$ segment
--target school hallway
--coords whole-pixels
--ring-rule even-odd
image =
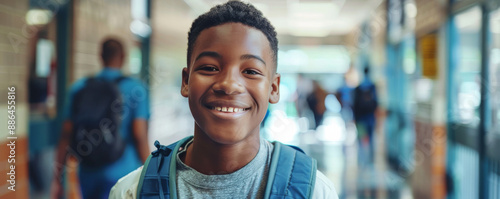
[[[500,199],[500,0],[244,0],[259,9],[275,28],[278,40],[276,70],[280,75],[279,102],[269,105],[260,129],[260,136],[268,140],[298,146],[317,160],[318,169],[332,181],[340,198],[467,199]],[[63,198],[82,199],[78,174],[81,164],[73,158],[66,165],[56,165],[57,147],[63,137],[63,124],[70,109],[72,87],[82,79],[99,74],[104,67],[101,50],[103,38],[116,37],[122,42],[124,50],[120,69],[115,72],[136,80],[146,91],[149,110],[148,131],[149,151],[155,150],[155,139],[166,145],[193,134],[195,123],[187,99],[181,95],[182,71],[186,64],[187,35],[194,20],[213,6],[228,0],[1,0],[0,5],[0,103],[0,172],[0,198],[49,198],[57,168],[65,167],[67,174],[60,176],[65,192]],[[365,120],[363,125],[355,125],[355,107],[367,106],[372,117],[358,117],[358,122]],[[371,148],[369,138],[370,129],[374,129]]]

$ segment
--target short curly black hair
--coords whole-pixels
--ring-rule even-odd
[[[273,53],[272,57],[276,68],[277,64],[277,59],[278,45],[277,34],[274,28],[268,20],[263,16],[262,12],[257,9],[252,5],[238,1],[228,1],[227,3],[213,7],[206,13],[194,20],[189,31],[188,36],[187,63],[188,67],[190,63],[190,58],[196,41],[201,32],[206,29],[223,24],[233,22],[241,23],[259,30],[266,36],[270,44]]]

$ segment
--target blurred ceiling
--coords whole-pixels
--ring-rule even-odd
[[[275,27],[278,33],[280,44],[340,44],[345,35],[349,33],[372,14],[377,7],[382,3],[382,0],[245,0],[245,2],[249,2],[262,11]],[[206,12],[215,5],[226,2],[228,0],[185,0],[181,1],[175,0],[162,1],[156,2],[158,12],[153,12],[157,20],[156,21],[154,27],[159,28],[161,32],[169,31],[174,37],[185,38],[192,21],[199,15]]]

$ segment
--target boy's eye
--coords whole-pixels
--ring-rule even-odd
[[[211,72],[218,71],[218,69],[216,67],[212,66],[203,66],[201,67],[197,70],[201,70]]]
[[[246,74],[253,75],[257,75],[262,74],[260,72],[255,70],[249,69],[248,70],[244,70],[243,73]]]

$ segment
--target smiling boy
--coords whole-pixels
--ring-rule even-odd
[[[237,1],[231,1],[222,5],[218,5],[199,17],[194,21],[188,34],[187,67],[182,70],[182,80],[181,95],[188,98],[190,109],[195,120],[194,136],[174,144],[177,148],[167,148],[157,145],[158,150],[154,152],[152,157],[168,157],[172,156],[172,161],[159,158],[152,159],[147,166],[138,169],[118,181],[111,191],[110,198],[132,198],[156,195],[184,198],[264,198],[270,195],[278,196],[273,191],[269,179],[279,180],[272,175],[282,168],[272,168],[273,151],[280,147],[261,138],[259,134],[261,123],[265,115],[269,103],[278,103],[279,96],[280,75],[276,73],[277,61],[277,41],[275,29],[263,15],[251,5]],[[310,188],[305,195],[315,198],[338,198],[333,185],[320,171],[316,172],[315,160],[313,166],[307,168],[314,168],[311,179],[297,179]],[[155,175],[147,177],[151,170],[162,170],[168,164],[173,171],[172,176],[156,180]],[[302,198],[297,195],[291,194],[287,197]],[[146,171],[150,163],[154,168]],[[301,154],[296,157],[308,157]],[[294,176],[285,176],[288,180]],[[294,191],[287,191],[283,196]],[[172,151],[173,155],[168,154]]]

